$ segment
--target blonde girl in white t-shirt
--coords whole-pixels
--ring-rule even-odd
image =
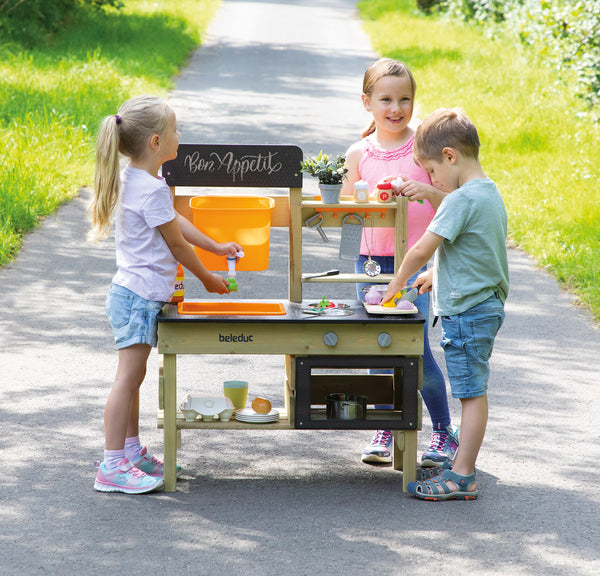
[[[97,142],[95,192],[89,212],[92,222],[91,239],[103,239],[109,234],[111,220],[114,215],[117,269],[107,297],[106,308],[118,351],[118,364],[114,383],[107,400],[104,413],[105,443],[104,461],[99,463],[94,489],[105,492],[145,493],[162,487],[164,467],[162,462],[150,454],[139,441],[139,389],[145,377],[147,361],[151,348],[157,344],[157,316],[164,303],[170,301],[173,293],[178,262],[199,278],[209,292],[222,294],[228,292],[228,282],[220,275],[209,272],[195,254],[194,245],[217,254],[234,256],[243,248],[234,242],[217,243],[198,230],[193,224],[174,210],[171,190],[159,173],[163,163],[176,157],[180,137],[174,112],[165,101],[153,96],[141,96],[124,102],[116,115],[105,118],[101,126]],[[130,159],[123,173],[119,175],[119,152]]]

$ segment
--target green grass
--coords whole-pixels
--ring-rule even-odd
[[[0,149],[0,250],[0,266],[11,260],[19,249],[23,234],[35,227],[43,216],[51,213],[61,203],[73,197],[81,187],[93,181],[95,136],[101,119],[106,115],[115,113],[119,105],[127,98],[144,93],[166,95],[174,76],[201,39],[202,34],[218,6],[219,0],[128,0],[123,11],[86,12],[62,31],[34,49],[27,49],[15,44],[0,44],[0,137],[4,144]]]
[[[486,174],[496,181],[504,197],[509,217],[509,232],[511,240],[534,257],[540,266],[546,267],[564,287],[577,295],[581,303],[600,319],[600,163],[600,126],[577,116],[581,106],[566,81],[559,82],[556,73],[510,39],[498,37],[489,40],[475,28],[437,16],[426,16],[414,10],[415,2],[407,0],[366,0],[358,3],[375,50],[382,55],[405,61],[415,75],[418,86],[417,99],[417,115],[422,117],[440,107],[461,106],[477,125],[482,143],[481,158]]]

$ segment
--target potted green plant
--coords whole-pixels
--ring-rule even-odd
[[[343,181],[348,170],[345,161],[345,156],[341,155],[334,157],[324,153],[321,151],[317,156],[307,157],[301,164],[301,171],[309,174],[314,177],[318,178],[322,201],[329,204],[334,204],[339,202],[339,197]]]

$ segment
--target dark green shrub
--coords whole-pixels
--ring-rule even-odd
[[[439,10],[444,0],[417,0],[417,7],[422,11],[427,14],[431,14],[434,10]]]
[[[44,41],[48,34],[58,29],[60,25],[76,14],[78,10],[93,8],[101,8],[105,6],[119,8],[123,6],[121,0],[0,0],[0,34],[3,38],[31,45]]]

